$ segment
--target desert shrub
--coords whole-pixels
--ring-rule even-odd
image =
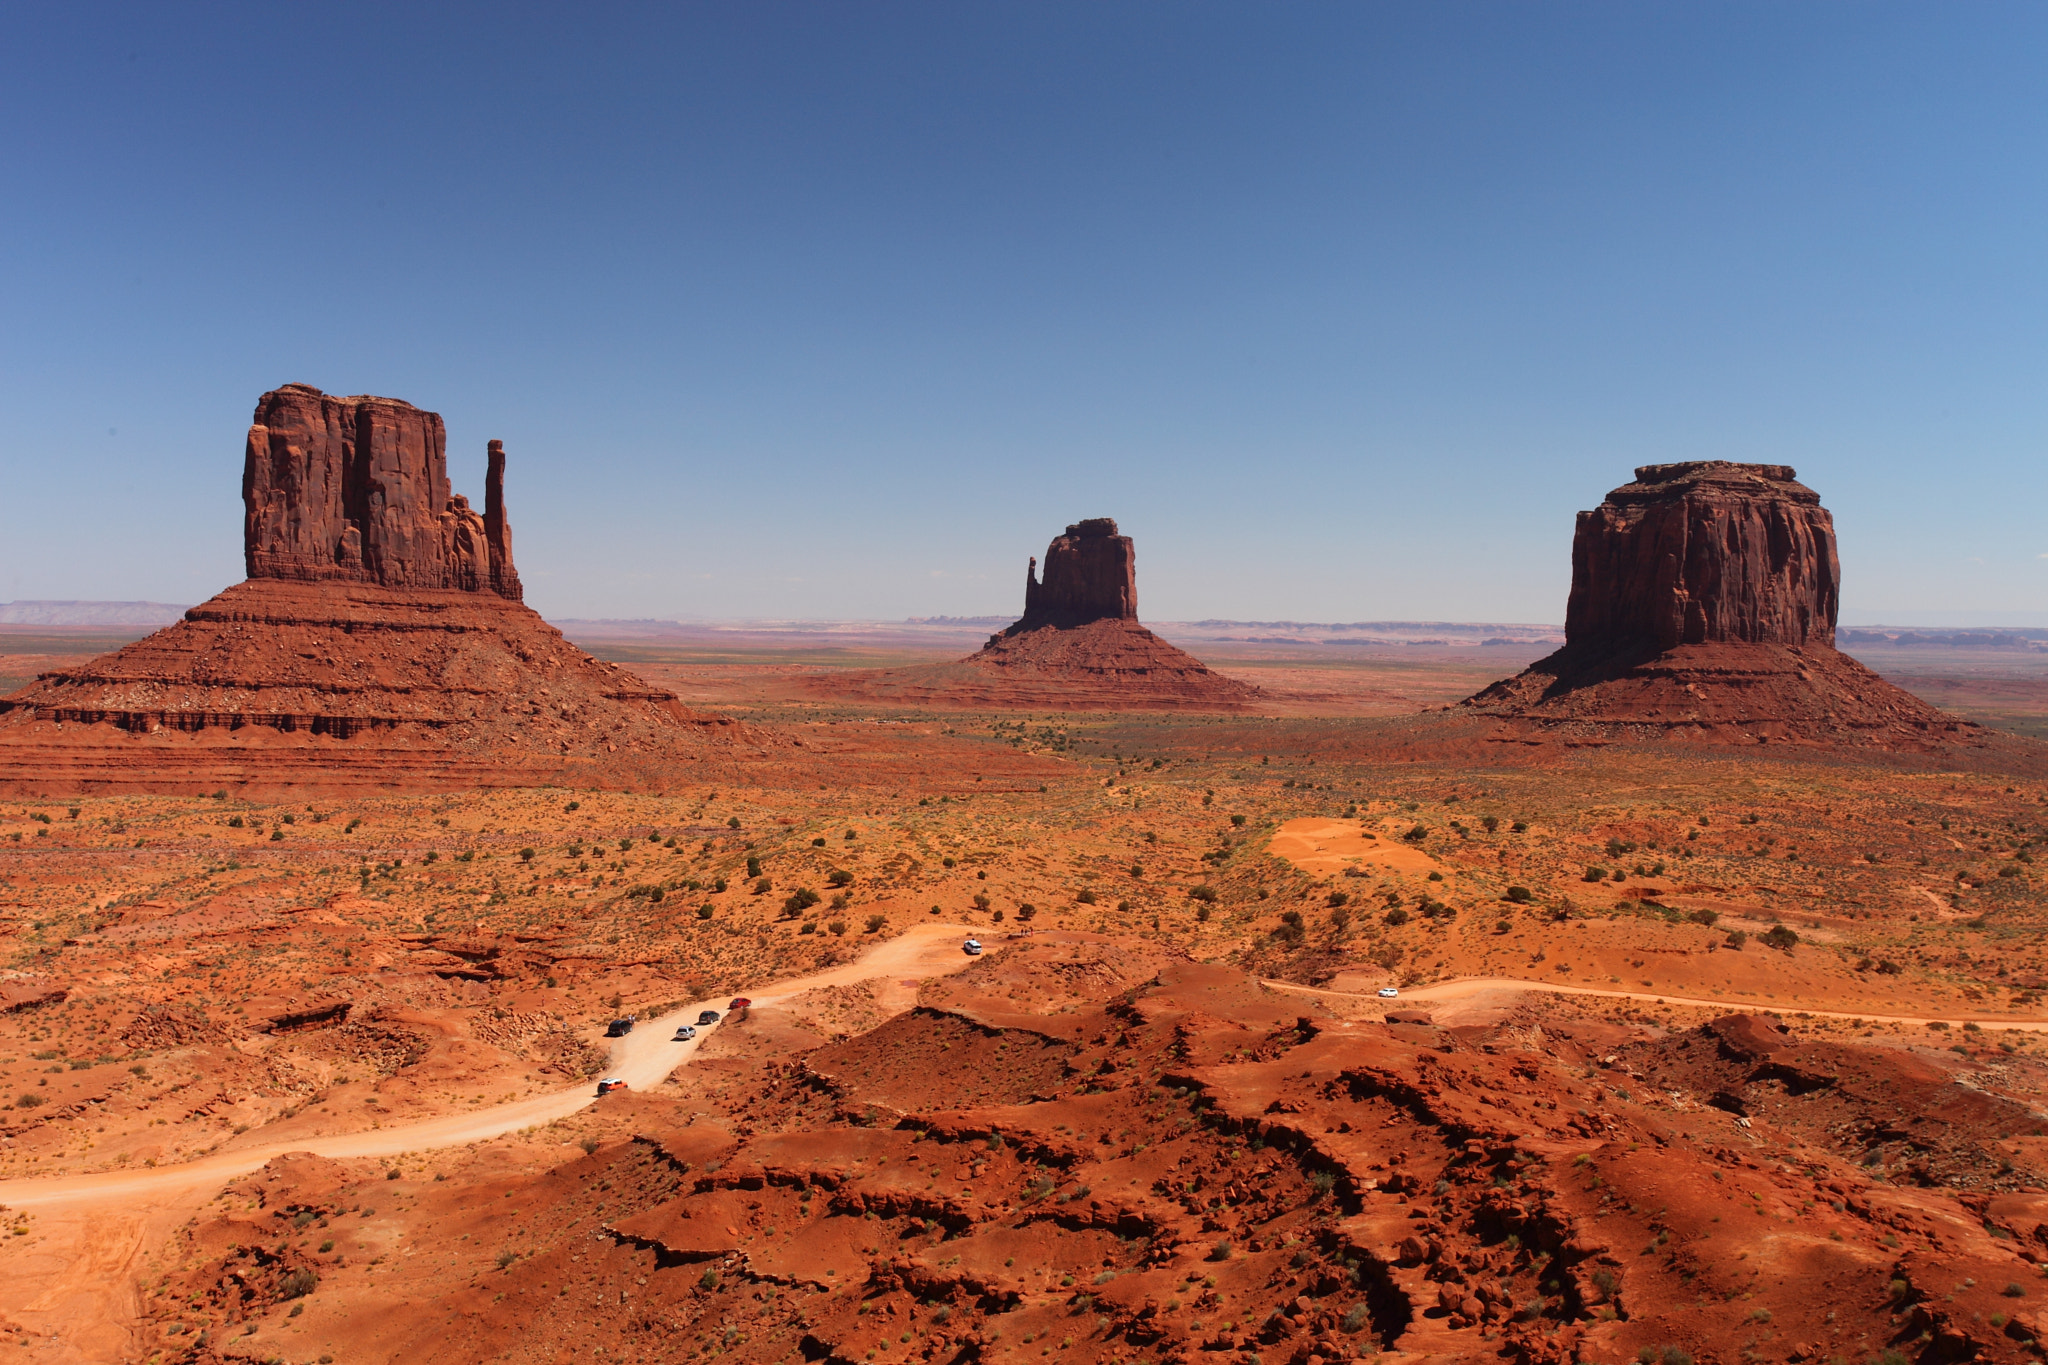
[[[1388,925],[1397,927],[1408,923],[1411,917],[1407,910],[1399,906],[1395,906],[1387,911],[1383,918],[1383,922]]]
[[[1686,917],[1690,921],[1704,926],[1711,927],[1718,921],[1719,915],[1717,911],[1707,908],[1700,908],[1689,912]]]
[[[807,887],[797,889],[784,899],[782,910],[787,915],[794,916],[819,903],[821,899],[820,894]]]
[[[233,828],[245,828],[245,822],[242,816],[237,815],[230,817],[227,823],[228,827]]]
[[[762,864],[759,857],[750,855],[746,861],[746,875],[750,878],[759,878],[762,874]]]
[[[865,921],[865,931],[871,934],[877,932],[887,924],[887,918],[885,914],[876,913],[868,915]]]
[[[752,888],[752,895],[762,895],[767,893],[773,889],[772,879],[766,876],[761,876],[756,879]]]
[[[286,1273],[280,1280],[278,1293],[281,1300],[297,1299],[311,1293],[317,1285],[318,1279],[316,1272],[309,1268],[299,1268]]]
[[[1332,1172],[1325,1170],[1318,1170],[1309,1175],[1309,1183],[1315,1199],[1319,1200],[1329,1195],[1335,1187],[1335,1177]]]
[[[1084,888],[1076,894],[1075,899],[1077,903],[1082,904],[1092,905],[1097,903],[1097,896],[1092,889]]]
[[[854,880],[854,874],[844,869],[834,869],[827,877],[828,884],[834,887],[843,887],[851,885]]]
[[[32,1092],[28,1092],[20,1095],[16,1102],[16,1107],[24,1110],[39,1107],[46,1101],[44,1096]]]
[[[705,902],[697,910],[697,917],[701,920],[709,920],[714,917],[715,907],[711,902]]]
[[[1788,951],[1800,941],[1797,934],[1787,926],[1781,924],[1774,926],[1762,936],[1762,941],[1766,946],[1783,951]]]
[[[1749,937],[1744,930],[1736,929],[1729,932],[1725,939],[1726,946],[1735,950],[1741,950]]]
[[[1189,898],[1197,901],[1212,903],[1218,899],[1218,894],[1213,887],[1205,883],[1192,888],[1188,891]]]
[[[1525,886],[1515,885],[1507,888],[1505,897],[1508,901],[1519,904],[1525,904],[1533,901],[1533,893]]]
[[[2021,1298],[2026,1297],[2026,1290],[2017,1282],[2009,1282],[2001,1292],[2003,1296],[2013,1298]]]
[[[1230,1239],[1226,1238],[1215,1243],[1208,1255],[1207,1259],[1214,1261],[1226,1261],[1230,1259],[1233,1253],[1233,1247]]]
[[[992,902],[986,894],[977,893],[971,900],[976,909],[983,911],[990,909]]]
[[[715,1267],[707,1267],[700,1277],[699,1286],[707,1290],[716,1289],[720,1278],[718,1271]]]
[[[1428,830],[1424,826],[1417,824],[1403,836],[1409,842],[1423,842],[1428,836]]]
[[[1209,905],[1200,905],[1195,912],[1198,922],[1206,923],[1211,919],[1213,911]],[[1128,901],[1120,903],[1120,909],[1127,909],[1129,905]]]
[[[497,1269],[503,1270],[510,1266],[517,1258],[516,1253],[509,1249],[503,1249],[496,1258]]]
[[[1634,851],[1638,847],[1634,842],[1623,840],[1617,837],[1613,837],[1608,840],[1605,846],[1606,853],[1612,859],[1620,858],[1626,854]]]
[[[1346,1312],[1341,1320],[1341,1330],[1348,1334],[1354,1334],[1365,1329],[1370,1323],[1369,1311],[1363,1302],[1354,1305]]]
[[[1034,918],[1037,912],[1035,905],[1029,902],[1020,904],[1016,912],[1017,918],[1021,920],[1028,921]]]
[[[810,841],[812,847],[824,847],[826,844],[826,839],[823,837],[815,837]]]
[[[741,828],[741,820],[736,816],[728,819],[727,826],[732,829],[736,830]]]
[[[1587,883],[1596,883],[1606,880],[1607,870],[1601,867],[1593,866],[1587,866],[1581,880]]]
[[[847,931],[847,924],[841,920],[833,920],[826,925],[827,931],[836,936],[843,936]]]
[[[1233,826],[1242,827],[1247,823],[1247,817],[1241,814],[1233,814],[1230,818]]]

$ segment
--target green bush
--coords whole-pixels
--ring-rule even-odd
[[[1519,904],[1527,904],[1533,900],[1533,893],[1525,886],[1515,885],[1507,888],[1505,897],[1508,901]]]

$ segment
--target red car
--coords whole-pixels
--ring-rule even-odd
[[[734,997],[728,1005],[728,1014],[748,1008],[751,1004],[751,1000],[746,997]]]

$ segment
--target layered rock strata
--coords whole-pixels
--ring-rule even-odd
[[[1852,740],[1898,748],[1975,737],[1976,726],[1945,715],[1833,648],[1841,578],[1832,518],[1789,466],[1705,461],[1637,468],[1634,480],[1576,519],[1565,647],[1466,701],[1465,707],[1596,738],[1622,735],[1817,742]]]
[[[702,761],[740,741],[737,727],[686,711],[674,695],[577,649],[522,602],[505,505],[503,444],[490,441],[484,513],[449,491],[442,418],[394,399],[330,397],[302,384],[264,394],[246,444],[244,534],[249,579],[188,611],[178,623],[82,666],[52,671],[0,702],[0,790],[11,792],[412,789],[553,782],[660,787],[677,763]]]
[[[1035,558],[1027,569],[1025,609],[1018,622],[991,637],[978,653],[950,664],[823,675],[806,682],[814,694],[909,705],[1038,709],[1243,711],[1256,703],[1258,689],[1218,673],[1141,625],[1137,619],[1134,546],[1110,518],[1094,518],[1071,524],[1047,548],[1042,578]]]
[[[374,583],[386,587],[489,592],[516,601],[522,597],[503,501],[503,442],[489,442],[485,514],[479,515],[462,495],[452,493],[447,471],[445,427],[440,416],[399,400],[366,395],[336,398],[308,385],[290,384],[261,396],[246,440],[243,484],[245,561],[248,578]]]

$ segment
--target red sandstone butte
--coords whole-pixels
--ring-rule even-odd
[[[398,400],[372,396],[335,397],[305,384],[290,384],[261,396],[247,437],[243,480],[245,561],[248,578],[374,583],[386,587],[488,591],[517,602],[522,596],[503,505],[503,443],[490,442],[484,516],[450,489],[442,417]]]
[[[742,730],[684,710],[674,695],[582,652],[522,603],[503,491],[506,462],[501,441],[488,442],[485,513],[450,491],[442,417],[392,398],[334,397],[296,383],[263,395],[244,450],[244,549],[249,578],[185,613],[183,621],[76,669],[48,674],[0,702],[0,790],[9,793],[418,790],[545,783],[660,788],[684,765],[730,754]]]
[[[1027,570],[1025,608],[1022,617],[966,659],[943,665],[822,675],[806,680],[807,691],[839,697],[914,705],[1036,709],[1145,710],[1166,708],[1234,712],[1250,709],[1259,690],[1215,672],[1137,622],[1134,543],[1107,517],[1072,523],[1047,549],[1041,578],[1035,558]]]
[[[1948,716],[1891,684],[1833,647],[1841,574],[1831,516],[1789,466],[1704,461],[1639,467],[1635,479],[1577,518],[1565,646],[1516,677],[1490,686],[1464,705],[1514,721],[1514,735],[1533,725],[1589,739],[1672,737],[1737,741],[1857,742],[1891,749],[1978,738],[1977,726]]]

